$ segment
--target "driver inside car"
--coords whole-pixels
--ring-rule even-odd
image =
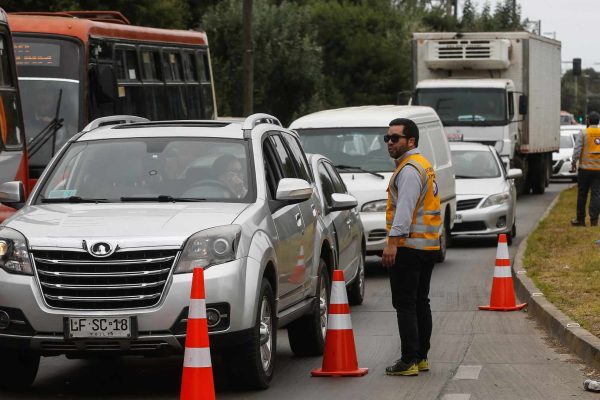
[[[215,171],[217,180],[232,193],[235,197],[240,198],[244,197],[247,193],[247,189],[245,181],[245,174],[241,162],[234,156],[230,154],[224,154],[216,159],[213,164],[213,171]]]

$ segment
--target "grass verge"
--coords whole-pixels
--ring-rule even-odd
[[[594,242],[600,239],[600,229],[596,227],[571,227],[570,220],[574,217],[576,208],[576,187],[562,192],[556,205],[529,238],[524,260],[524,265],[528,275],[548,300],[576,322],[596,336],[600,338],[600,245]]]

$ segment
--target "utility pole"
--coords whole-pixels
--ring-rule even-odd
[[[243,28],[242,30],[243,38],[243,116],[245,117],[253,113],[253,73],[254,65],[253,60],[252,27],[252,0],[243,0],[243,11],[242,19]]]

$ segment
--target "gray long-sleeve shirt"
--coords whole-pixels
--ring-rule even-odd
[[[577,163],[579,160],[583,147],[583,141],[585,137],[587,130],[587,128],[583,128],[576,137],[574,149],[572,159],[572,163]],[[590,125],[590,127],[598,128],[598,125]]]
[[[398,189],[398,197],[392,227],[389,234],[390,237],[403,236],[405,237],[409,235],[411,225],[414,211],[416,207],[419,196],[423,188],[423,184],[419,172],[415,167],[410,165],[402,169],[396,177],[396,185]],[[400,162],[410,155],[421,153],[417,149],[413,149],[406,152],[403,156],[396,160],[396,164]]]

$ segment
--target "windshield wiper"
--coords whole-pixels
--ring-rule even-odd
[[[480,177],[473,176],[459,175],[455,175],[455,178],[458,179],[477,179]]]
[[[169,195],[158,195],[160,196],[136,197],[122,197],[119,199],[123,202],[191,202],[206,201],[206,198],[189,198],[173,197]]]
[[[386,178],[382,175],[376,172],[367,170],[357,166],[353,166],[340,164],[341,165],[335,165],[336,168],[348,170],[356,170],[374,175],[382,179]]]
[[[71,197],[59,198],[42,198],[41,201],[43,203],[105,203],[109,200],[98,198],[100,199],[90,198],[83,198],[79,196],[69,196]]]

